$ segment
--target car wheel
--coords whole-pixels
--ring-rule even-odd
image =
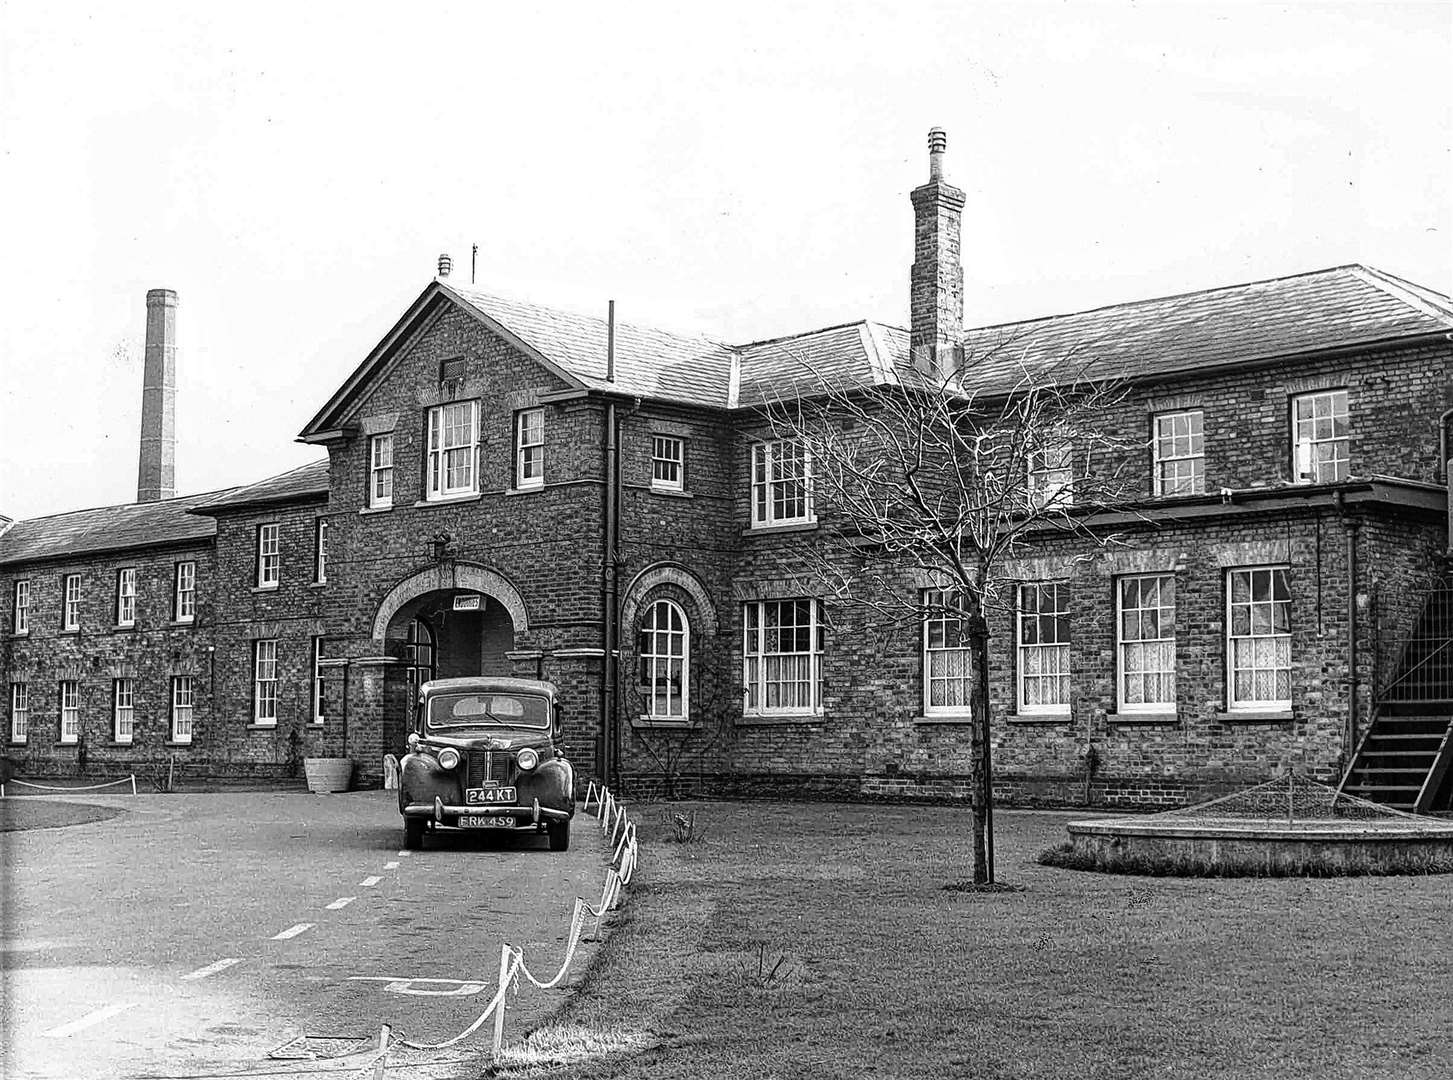
[[[404,846],[406,850],[417,850],[422,849],[426,822],[423,818],[413,817],[405,817],[404,822],[404,829],[405,839]]]
[[[557,824],[553,823],[547,827],[550,850],[558,852],[568,850],[570,837],[568,820]]]

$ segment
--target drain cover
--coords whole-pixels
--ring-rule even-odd
[[[278,1060],[315,1060],[339,1057],[363,1051],[371,1047],[372,1041],[371,1037],[351,1035],[300,1035],[269,1052],[268,1058]]]

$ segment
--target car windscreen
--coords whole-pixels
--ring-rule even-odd
[[[548,701],[543,697],[527,694],[492,692],[458,692],[437,694],[430,697],[427,705],[429,727],[436,729],[443,728],[489,726],[506,726],[547,728],[550,722]]]

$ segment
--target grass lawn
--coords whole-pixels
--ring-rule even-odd
[[[1453,876],[1325,879],[1174,879],[1100,875],[1038,866],[1034,855],[1063,838],[1068,813],[998,812],[998,878],[1024,889],[985,895],[944,889],[967,878],[968,814],[962,810],[811,804],[683,803],[628,806],[640,830],[643,858],[615,930],[570,1002],[501,1074],[525,1077],[732,1078],[893,1076],[1135,1080],[1139,1078],[1453,1078]],[[550,1044],[620,1049],[556,1068],[538,1063]],[[700,843],[669,843],[671,814],[697,809]]]

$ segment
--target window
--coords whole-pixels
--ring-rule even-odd
[[[544,410],[537,408],[518,412],[516,421],[517,443],[517,465],[516,488],[521,489],[539,487],[544,485]]]
[[[652,435],[652,473],[651,486],[656,489],[678,491],[683,490],[684,440],[675,437]]]
[[[184,561],[176,564],[175,574],[174,607],[174,617],[177,622],[194,622],[196,612],[195,601],[196,563],[191,561]]]
[[[425,620],[417,618],[410,622],[407,632],[405,656],[407,663],[406,673],[408,684],[413,692],[421,685],[435,677],[435,658],[434,653],[435,639],[431,628]]]
[[[257,588],[274,588],[278,586],[280,578],[280,526],[274,523],[260,525],[258,529]]]
[[[59,684],[60,742],[67,744],[78,743],[80,734],[79,701],[78,682],[73,680],[61,680]]]
[[[1023,583],[1019,589],[1018,620],[1018,683],[1017,710],[1022,713],[1068,713],[1070,706],[1069,645],[1071,587],[1063,582]]]
[[[78,630],[80,615],[81,574],[69,574],[64,576],[63,589],[62,631]]]
[[[1204,465],[1203,414],[1200,409],[1159,415],[1154,418],[1154,494],[1158,496],[1204,493]]]
[[[1348,400],[1346,389],[1303,395],[1292,399],[1292,439],[1294,446],[1294,471],[1297,482],[1330,483],[1346,479],[1349,474],[1349,445]]]
[[[1174,712],[1176,701],[1175,664],[1175,589],[1173,575],[1145,575],[1119,578],[1117,586],[1118,668],[1118,710],[1122,712]]]
[[[133,742],[134,726],[134,680],[129,678],[118,678],[113,682],[113,738],[118,743],[129,743]]]
[[[253,719],[255,724],[273,726],[277,720],[277,649],[278,643],[276,639],[259,639],[254,642],[254,706]]]
[[[647,704],[647,713],[653,719],[684,720],[688,717],[690,636],[688,623],[680,607],[668,600],[658,600],[648,608],[641,625],[639,641],[640,685]]]
[[[925,696],[924,707],[925,715],[960,714],[967,712],[970,706],[972,684],[969,649],[966,635],[967,614],[962,613],[957,590],[932,589],[924,591],[923,600],[925,613],[923,646],[924,654],[923,661]]]
[[[13,611],[13,634],[22,635],[29,633],[30,585],[28,580],[17,580],[14,584]]]
[[[10,685],[10,741],[14,743],[25,743],[28,738],[28,687],[26,683],[17,682]]]
[[[752,513],[751,522],[754,527],[810,522],[814,520],[811,501],[810,456],[800,440],[789,439],[757,443],[752,446]]]
[[[117,578],[116,623],[117,627],[129,627],[135,625],[136,603],[136,570],[132,568],[125,568],[118,571]]]
[[[744,682],[747,713],[765,715],[810,715],[819,711],[821,704],[821,658],[823,650],[823,633],[817,600],[808,599],[751,602],[744,606]]]
[[[478,401],[468,401],[437,406],[428,410],[427,461],[427,500],[477,493],[475,469],[478,437]]]
[[[1291,706],[1290,676],[1291,670],[1290,596],[1285,567],[1235,569],[1228,573],[1227,603],[1228,663],[1230,670],[1228,708],[1233,709],[1262,709],[1289,710]]]
[[[327,543],[330,524],[326,518],[320,518],[316,520],[315,531],[315,583],[327,583]]]
[[[172,680],[171,741],[175,743],[191,743],[193,735],[194,688],[192,676],[175,676]]]
[[[323,670],[323,638],[316,635],[313,639],[312,690],[312,719],[314,724],[323,724],[325,720],[325,688]]]
[[[1061,509],[1073,505],[1073,448],[1064,442],[1054,445],[1036,448],[1029,451],[1026,495],[1029,505],[1035,509]]]
[[[393,501],[393,433],[373,436],[370,441],[370,455],[368,504],[371,508],[380,509],[391,508]]]

